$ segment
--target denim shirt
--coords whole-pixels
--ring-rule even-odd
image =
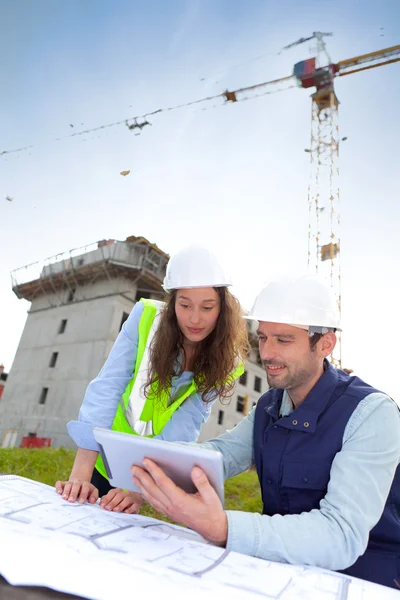
[[[98,451],[99,447],[93,435],[93,427],[111,428],[120,399],[133,375],[138,343],[138,329],[144,306],[139,301],[134,307],[122,328],[104,365],[97,377],[88,385],[77,421],[70,421],[67,425],[69,434],[79,448]],[[211,401],[205,403],[199,394],[195,393],[188,397],[173,415],[157,438],[168,441],[185,441],[189,442],[197,440],[203,423],[207,421],[213,404],[216,398],[211,396]],[[193,373],[185,370],[182,374],[173,378],[171,389],[171,399],[175,396],[179,390],[187,387],[193,381]]]
[[[228,522],[228,533],[227,548],[245,554],[278,562],[311,565],[334,570],[344,569],[353,564],[365,550],[369,533],[381,517],[400,458],[400,418],[398,406],[385,394],[377,392],[368,395],[360,402],[349,419],[344,432],[342,449],[337,453],[332,463],[327,493],[320,503],[320,508],[299,514],[283,515],[276,514],[272,516],[238,511],[226,511]],[[224,458],[225,479],[238,474],[254,465],[253,436],[255,408],[234,429],[213,440],[203,443],[203,447],[220,451]],[[289,396],[285,391],[281,406],[281,416],[289,415],[294,410]],[[351,482],[351,500],[349,496],[349,482]]]

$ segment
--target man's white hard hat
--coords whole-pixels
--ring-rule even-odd
[[[338,306],[331,286],[320,277],[308,274],[299,276],[287,276],[270,280],[264,286],[256,298],[251,313],[244,318],[260,321],[287,324],[310,330],[310,329],[321,328],[320,334],[330,330],[341,330]]]

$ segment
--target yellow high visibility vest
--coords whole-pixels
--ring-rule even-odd
[[[138,329],[138,346],[135,365],[134,374],[121,397],[112,426],[112,430],[129,434],[138,435],[129,422],[127,416],[131,396],[144,354],[149,342],[149,338],[153,323],[158,311],[159,303],[150,299],[140,299],[144,306]],[[197,387],[194,381],[169,405],[170,392],[163,390],[160,395],[156,393],[158,383],[152,384],[140,415],[140,421],[148,425],[147,430],[151,430],[152,434],[147,434],[146,437],[153,437],[159,435],[174,413],[189,396],[197,391]],[[228,377],[229,382],[237,379],[244,373],[244,364],[241,362]],[[95,467],[107,480],[107,474],[100,454],[96,461]]]

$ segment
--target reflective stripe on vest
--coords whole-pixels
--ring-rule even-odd
[[[121,399],[121,406],[125,417],[134,433],[141,436],[153,435],[153,427],[151,415],[147,410],[144,419],[141,419],[147,400],[145,393],[145,386],[148,380],[150,360],[150,346],[159,324],[160,314],[166,303],[152,300],[141,300],[145,306],[146,315],[142,315],[142,318],[140,322],[138,336],[139,340],[144,340],[138,349],[136,364],[135,364],[133,384],[130,392],[123,395]]]
[[[170,391],[163,390],[157,395],[157,383],[153,383],[145,398],[143,386],[147,381],[146,377],[148,370],[148,352],[156,327],[152,328],[154,323],[158,327],[158,316],[164,303],[148,299],[139,300],[145,305],[138,327],[138,346],[135,365],[134,374],[120,400],[112,426],[112,430],[120,432],[149,437],[159,435],[174,413],[188,397],[197,391],[197,387],[194,381],[170,404]],[[244,373],[244,364],[241,362],[227,378],[227,383],[239,378]],[[107,479],[107,474],[100,454],[96,461],[95,468]]]

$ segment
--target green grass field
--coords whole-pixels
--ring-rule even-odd
[[[0,449],[0,472],[23,476],[53,486],[56,480],[68,479],[72,466],[75,454],[74,450],[49,448],[47,449]],[[251,512],[261,512],[261,501],[258,480],[255,472],[250,471],[228,480],[225,485],[225,509],[240,510]],[[146,504],[142,509],[141,513],[145,515],[165,519]]]

